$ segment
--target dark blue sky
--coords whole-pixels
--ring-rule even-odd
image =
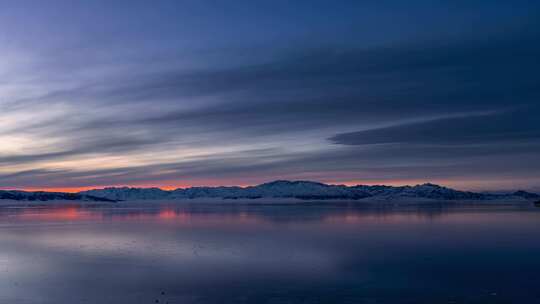
[[[0,141],[0,184],[2,188],[47,189],[70,189],[116,185],[163,186],[252,184],[280,178],[316,180],[335,183],[367,183],[412,184],[429,181],[465,189],[484,190],[525,188],[540,191],[540,60],[540,1],[88,1],[51,1],[1,1],[0,6]]]

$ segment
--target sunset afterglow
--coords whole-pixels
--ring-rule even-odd
[[[249,1],[222,4],[204,4],[197,1],[160,1],[151,4],[143,3],[56,0],[52,2],[0,3],[0,112],[0,188],[75,192],[94,188],[117,187],[157,187],[168,190],[193,186],[254,185],[279,179],[317,181],[338,184],[378,184],[401,185],[434,182],[466,190],[540,189],[539,96],[537,75],[539,50],[537,4],[518,5],[497,1],[484,10],[481,5],[456,6],[451,2],[425,7],[412,3],[409,11],[359,2],[345,2],[336,6],[333,2],[256,4]]]

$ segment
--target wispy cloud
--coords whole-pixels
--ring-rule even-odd
[[[163,36],[156,38],[152,27],[145,33],[133,32],[119,20],[142,30],[144,23],[133,20],[130,13],[118,13],[116,6],[107,10],[100,4],[87,4],[97,11],[103,11],[104,33],[88,21],[97,16],[77,4],[74,9],[78,28],[59,29],[60,23],[41,29],[41,22],[28,24],[27,35],[33,37],[59,35],[65,37],[46,41],[24,38],[22,29],[14,29],[18,38],[0,47],[0,55],[9,55],[9,64],[3,63],[9,73],[0,73],[0,141],[6,143],[0,150],[0,180],[3,187],[50,187],[158,183],[179,180],[200,183],[204,181],[250,183],[277,178],[308,178],[330,181],[373,179],[444,179],[449,181],[482,179],[497,174],[510,178],[526,178],[532,186],[540,177],[522,162],[538,162],[540,130],[535,120],[540,113],[539,67],[540,35],[537,19],[523,7],[511,16],[498,3],[492,9],[506,17],[495,24],[489,17],[494,12],[479,12],[481,26],[455,35],[434,20],[431,33],[404,23],[402,31],[376,20],[337,22],[334,31],[344,34],[339,41],[329,34],[292,43],[293,38],[276,39],[274,44],[255,47],[261,33],[251,31],[227,48],[219,41],[192,44],[175,39],[211,35],[206,27],[191,31],[179,28],[174,14],[160,19],[161,8],[141,13],[142,19],[163,30]],[[348,29],[364,22],[380,27],[386,38],[362,33],[365,43],[356,39],[360,32]],[[12,23],[0,22],[4,32],[20,22],[21,8],[15,6],[10,16]],[[29,10],[39,20],[52,21],[54,10]],[[440,17],[457,20],[458,11],[439,11]],[[309,37],[310,22],[299,25],[298,32]],[[180,4],[164,1],[157,5],[170,8]],[[404,30],[412,39],[398,39]],[[323,17],[323,13],[305,18],[316,20]],[[349,10],[361,13],[361,7],[354,6]],[[269,26],[261,31],[274,34]],[[186,15],[186,23],[196,22]]]

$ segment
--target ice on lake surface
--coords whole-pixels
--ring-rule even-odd
[[[0,208],[0,303],[237,303],[540,303],[540,209],[508,206],[442,208],[432,206],[397,208],[381,208],[333,205],[250,206],[246,205],[211,206],[156,205],[131,208],[61,206],[49,207]]]

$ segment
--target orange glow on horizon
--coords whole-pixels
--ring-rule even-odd
[[[39,188],[35,187],[13,188],[0,188],[0,190],[17,190],[33,192],[36,191],[55,192],[76,193],[78,192],[96,189],[101,189],[113,187],[119,188],[123,187],[144,188],[158,188],[164,190],[173,190],[181,188],[200,187],[209,186],[207,187],[228,186],[237,186],[244,187],[257,185],[255,184],[241,183],[237,184],[225,183],[221,181],[211,180],[206,181],[195,181],[191,183],[165,182],[161,184],[153,183],[140,183],[130,184],[108,185],[83,186],[79,187],[47,187]]]
[[[35,191],[56,192],[73,193],[100,188],[105,188],[103,187],[96,187],[89,186],[85,187],[65,187],[37,188],[31,188],[11,189],[4,189],[7,190],[17,190],[33,192]]]

